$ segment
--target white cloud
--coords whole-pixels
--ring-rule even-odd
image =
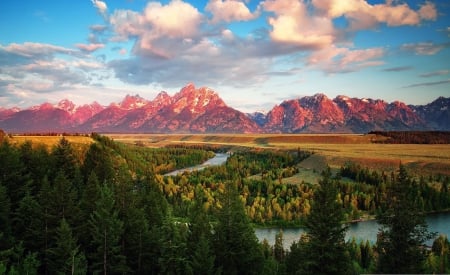
[[[150,25],[149,31],[151,32],[151,36],[159,37],[164,35],[173,38],[183,38],[195,36],[198,32],[198,27],[202,20],[202,14],[194,7],[188,3],[178,0],[173,0],[167,5],[163,5],[158,2],[150,2],[145,9],[143,16],[145,23]]]
[[[107,12],[107,6],[105,2],[104,1],[96,0],[91,0],[91,1],[95,8],[96,7],[100,14],[105,17]]]
[[[435,20],[437,17],[437,11],[435,6],[432,2],[427,2],[417,11],[410,8],[407,3],[403,3],[397,4],[392,1],[387,1],[383,4],[370,4],[364,0],[347,0],[343,1],[339,0],[312,0],[312,4],[320,11],[325,13],[329,16],[333,18],[344,16],[351,22],[351,29],[356,30],[369,29],[375,27],[377,24],[384,23],[390,26],[417,25],[421,23],[421,20]]]
[[[101,43],[97,43],[85,44],[78,43],[80,44],[76,44],[76,47],[81,50],[87,52],[92,52],[105,47],[105,45]]]
[[[210,0],[204,9],[209,12],[213,15],[211,22],[214,24],[221,22],[246,21],[254,19],[259,16],[259,11],[252,13],[248,8],[242,1],[236,0]]]
[[[383,61],[380,60],[385,54],[385,50],[381,48],[358,49],[340,48],[333,46],[329,48],[325,48],[310,55],[307,60],[307,65],[318,68],[328,73],[338,73],[342,72],[345,73],[360,70],[366,67],[383,65]]]
[[[332,45],[334,43],[336,34],[334,28],[331,18],[326,16],[311,14],[306,3],[298,0],[267,0],[262,3],[263,8],[267,11],[275,14],[275,17],[269,17],[268,22],[271,26],[270,37],[277,42],[294,44],[302,48],[311,49],[318,49]]]
[[[22,44],[12,43],[7,46],[0,45],[0,51],[3,51],[14,54],[29,58],[46,57],[50,57],[57,53],[62,54],[76,54],[76,51],[74,50],[54,45],[41,43],[26,42]]]
[[[436,20],[437,18],[437,10],[433,2],[426,2],[425,4],[421,6],[418,12],[420,17],[423,19],[428,20]]]
[[[145,29],[144,21],[141,14],[137,12],[129,10],[116,10],[109,18],[111,24],[114,30],[116,36],[111,39],[114,41],[121,41],[126,40],[132,37],[136,37],[137,36],[142,35]]]

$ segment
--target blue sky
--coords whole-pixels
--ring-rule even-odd
[[[228,105],[242,111],[268,110],[285,100],[322,92],[331,98],[341,94],[356,97],[380,98],[389,102],[400,100],[410,104],[426,104],[440,96],[450,96],[450,1],[286,0],[211,0],[195,1],[189,0],[155,1],[133,0],[54,0],[1,0],[0,5],[0,107],[7,108],[15,106],[24,108],[46,102],[54,103],[67,98],[78,104],[96,101],[104,105],[119,101],[127,94],[138,94],[147,99],[152,99],[163,90],[173,95],[191,81],[198,87],[207,86],[218,92]]]

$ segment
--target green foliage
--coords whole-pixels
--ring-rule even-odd
[[[120,240],[123,233],[123,222],[119,219],[117,210],[115,205],[114,194],[111,188],[106,184],[104,184],[98,187],[100,196],[93,213],[91,214],[90,219],[91,228],[92,244],[95,249],[94,253],[90,257],[93,272],[111,273],[119,272],[123,272],[127,270],[125,263],[125,256],[121,254]]]
[[[0,274],[46,274],[69,273],[80,274],[101,272],[143,274],[179,273],[188,274],[252,273],[275,274],[291,274],[316,270],[319,260],[326,258],[336,266],[345,262],[350,255],[353,265],[353,272],[373,273],[378,254],[368,242],[343,244],[340,234],[343,220],[358,217],[361,212],[375,212],[388,207],[381,203],[388,197],[394,178],[356,165],[346,172],[355,172],[355,181],[348,175],[337,175],[344,180],[336,182],[326,176],[319,186],[302,181],[298,173],[298,162],[309,156],[309,152],[242,149],[231,153],[226,164],[175,176],[163,176],[166,172],[200,163],[213,156],[211,148],[178,146],[154,149],[122,144],[105,137],[93,134],[96,142],[82,150],[63,139],[49,151],[43,146],[26,142],[17,147],[6,142],[0,143]],[[409,197],[424,210],[441,209],[450,206],[449,178],[433,176],[430,180],[410,181]],[[304,218],[309,233],[287,251],[283,247],[283,235],[278,233],[274,246],[258,243],[250,222],[264,224],[299,225]],[[445,241],[440,238],[423,263],[423,271],[431,272],[448,272],[448,249]],[[316,236],[326,231],[334,237],[326,241],[326,252]],[[321,195],[333,202],[322,207]],[[339,250],[343,258],[335,257]]]
[[[56,243],[55,247],[51,248],[49,252],[51,256],[51,263],[49,267],[50,273],[55,274],[86,274],[87,270],[87,264],[85,256],[79,249],[76,238],[73,236],[71,227],[63,217],[60,224],[56,230]]]
[[[304,242],[306,254],[306,262],[303,268],[307,274],[348,274],[350,267],[350,260],[347,253],[347,248],[345,242],[345,233],[348,227],[343,224],[344,220],[344,212],[342,207],[337,201],[337,197],[338,191],[335,185],[330,179],[330,173],[326,172],[323,178],[319,183],[319,187],[314,191],[314,198],[311,209],[311,213],[306,217],[304,224],[304,228],[306,232],[306,242]]]
[[[243,205],[238,193],[236,184],[231,183],[227,183],[225,189],[224,193],[220,200],[221,207],[217,212],[218,223],[215,229],[214,243],[216,256],[216,265],[226,274],[258,274],[261,270],[263,259],[261,251],[253,229],[250,224],[248,218],[245,213]]]
[[[377,243],[379,256],[378,263],[378,268],[380,272],[395,273],[419,273],[423,272],[423,266],[425,258],[424,242],[434,237],[428,230],[427,225],[423,213],[414,200],[416,193],[411,180],[404,166],[400,164],[400,169],[395,183],[391,184],[388,190],[388,194],[385,202],[384,211],[377,216],[378,221],[381,226]]]

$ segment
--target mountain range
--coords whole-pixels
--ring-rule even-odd
[[[128,95],[119,103],[112,103],[108,106],[102,106],[96,102],[78,106],[66,99],[55,105],[45,103],[25,109],[14,108],[8,109],[0,107],[0,129],[10,133],[57,132],[87,132],[156,133],[331,133],[362,133],[381,130],[450,130],[450,98],[440,97],[426,105],[410,105],[397,101],[389,103],[380,99],[352,98],[342,95],[332,99],[323,94],[318,94],[284,101],[266,113],[259,112],[247,114],[227,106],[215,91],[207,87],[196,88],[193,84],[189,84],[172,96],[162,91],[151,101],[136,95]]]

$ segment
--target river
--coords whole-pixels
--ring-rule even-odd
[[[190,172],[204,169],[207,167],[212,166],[216,166],[224,164],[229,156],[229,154],[225,153],[216,153],[214,157],[210,159],[199,165],[194,166],[177,170],[171,172],[164,175],[165,176],[175,176],[179,174],[181,174],[185,172]]]
[[[346,239],[348,240],[354,237],[358,242],[368,240],[373,243],[375,243],[379,227],[378,223],[374,219],[369,221],[364,221],[350,224],[349,228],[346,235]],[[429,231],[450,236],[450,213],[441,213],[428,215],[426,219]],[[285,249],[289,249],[291,244],[299,239],[300,235],[305,231],[299,228],[287,228],[283,230],[283,242]],[[279,232],[280,228],[257,228],[255,231],[257,238],[261,241],[265,239],[272,245],[275,243],[275,235]],[[430,240],[425,244],[431,245],[434,240]]]
[[[346,235],[347,240],[348,240],[354,237],[358,242],[368,240],[375,244],[379,226],[375,220],[371,220],[369,221],[364,221],[350,224],[349,228]],[[429,230],[433,232],[450,236],[450,212],[445,213],[433,214],[428,215],[426,219],[427,221]],[[165,176],[174,176],[186,171],[190,172],[203,169],[210,166],[215,166],[224,164],[229,156],[229,153],[217,153],[214,157],[199,165],[173,171],[169,173],[165,174]],[[255,231],[257,238],[261,241],[265,239],[273,246],[275,239],[275,235],[279,232],[280,228],[257,228]],[[300,236],[304,231],[299,228],[288,228],[283,229],[284,245],[287,250],[293,242],[298,240]],[[430,240],[426,245],[431,245],[434,240]]]

